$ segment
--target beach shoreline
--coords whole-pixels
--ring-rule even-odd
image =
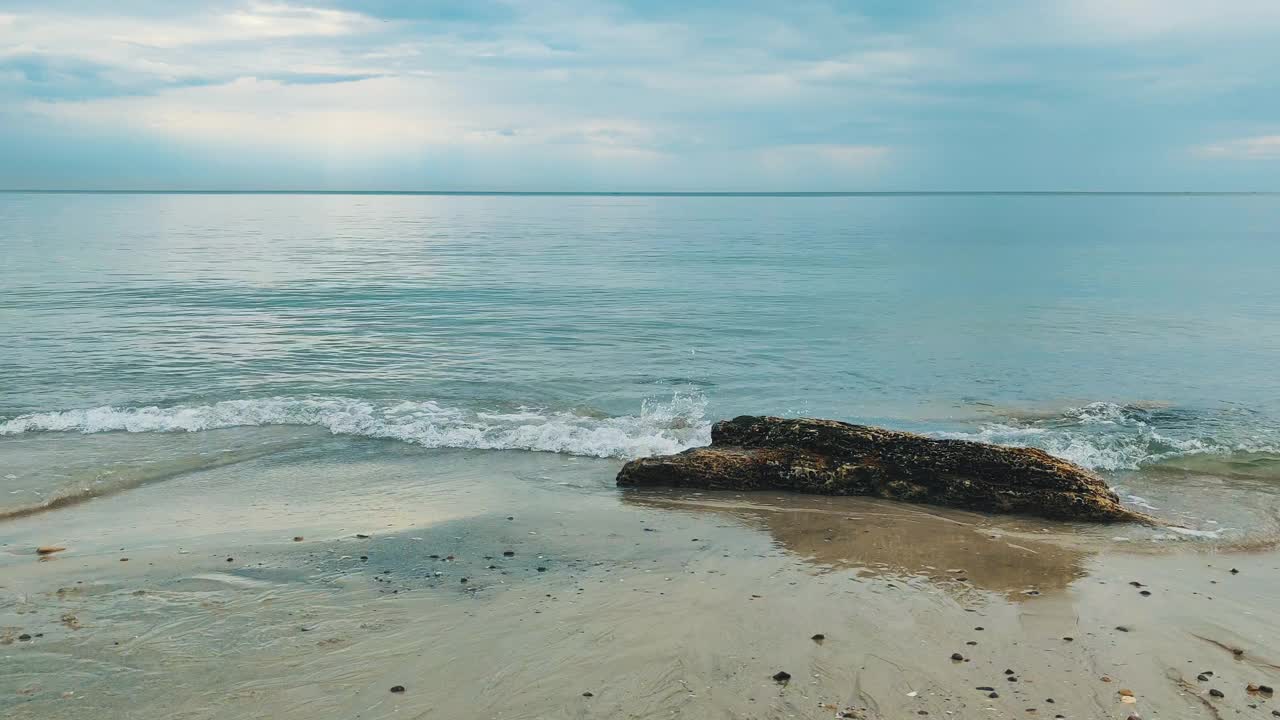
[[[899,717],[923,713],[955,717],[1108,717],[1269,713],[1273,701],[1245,687],[1280,682],[1280,629],[1268,620],[1280,582],[1280,556],[1273,547],[1238,552],[1205,540],[1169,538],[1135,526],[1094,527],[969,513],[868,499],[663,490],[623,491],[610,486],[619,462],[536,453],[422,450],[333,439],[327,452],[295,451],[204,470],[1,525],[0,706],[13,718],[149,717],[449,717],[454,718],[635,717]],[[34,547],[48,543],[68,548],[41,559]]]

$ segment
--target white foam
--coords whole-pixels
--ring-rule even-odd
[[[521,408],[516,412],[482,413],[444,406],[431,401],[374,402],[350,398],[277,398],[226,401],[205,405],[162,407],[102,407],[28,414],[0,422],[0,436],[33,432],[189,432],[241,426],[300,425],[323,427],[335,434],[395,439],[430,447],[537,450],[587,456],[627,458],[670,453],[710,443],[710,423],[705,419],[706,400],[700,396],[676,395],[666,402],[643,402],[639,414],[613,417],[593,417],[570,412]]]
[[[976,432],[935,433],[937,437],[972,440],[1007,446],[1034,447],[1092,470],[1105,471],[1135,470],[1143,466],[1182,456],[1239,452],[1278,452],[1272,440],[1261,438],[1232,442],[1197,437],[1183,438],[1175,437],[1127,414],[1123,406],[1112,403],[1092,403],[1080,408],[1072,408],[1057,420],[1025,425],[994,422],[982,425]]]

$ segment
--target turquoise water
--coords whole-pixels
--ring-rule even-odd
[[[1280,438],[1280,196],[986,195],[768,196],[78,194],[0,194],[0,484],[3,506],[45,501],[69,467],[91,468],[104,448],[74,440],[86,433],[169,433],[178,455],[181,435],[220,428],[257,428],[306,425],[353,437],[389,438],[425,447],[524,449],[621,458],[705,444],[713,419],[745,413],[822,416],[1005,443],[1037,445],[1125,482],[1138,471],[1154,489],[1169,470],[1244,478],[1247,493],[1271,492]]]

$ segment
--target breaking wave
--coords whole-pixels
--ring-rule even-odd
[[[1261,429],[1248,437],[1216,425],[1211,418],[1193,416],[1182,410],[1096,402],[1049,417],[984,423],[976,431],[935,433],[939,437],[973,440],[1008,446],[1034,447],[1093,470],[1102,471],[1134,470],[1180,458],[1203,455],[1222,456],[1253,453],[1280,454],[1280,439],[1273,430]]]
[[[612,417],[527,407],[509,411],[481,412],[450,407],[429,401],[372,401],[340,397],[277,398],[232,400],[203,405],[124,407],[104,407],[26,414],[0,422],[0,436],[36,432],[190,432],[242,426],[295,425],[322,427],[335,434],[399,440],[433,448],[453,448],[544,451],[595,457],[629,458],[676,452],[710,442],[710,422],[705,419],[706,401],[701,395],[676,395],[666,402],[644,401],[638,414]]]

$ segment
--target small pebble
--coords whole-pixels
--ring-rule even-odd
[[[1217,698],[1221,698],[1225,697],[1225,694],[1219,690],[1215,689],[1209,689],[1209,695]]]
[[[583,693],[582,692],[582,696],[588,698],[593,697],[593,693],[588,691]]]
[[[301,542],[305,539],[304,538],[303,536],[294,536],[293,539],[294,542]]]
[[[32,639],[32,635],[24,633],[18,636],[18,641],[28,641]]]
[[[404,693],[406,688],[402,685],[397,685],[390,688],[390,692],[395,693]]]
[[[1151,596],[1151,592],[1146,590],[1142,590],[1141,592],[1140,590],[1140,595],[1147,597]]]
[[[1116,626],[1115,630],[1122,632],[1129,632],[1129,629],[1125,626]]]
[[[951,654],[950,659],[956,662],[960,662],[964,660],[963,655],[957,652]]]
[[[791,676],[788,672],[784,671],[779,671],[772,676],[773,680],[780,683],[784,683],[790,680]]]
[[[227,559],[226,557],[226,562],[234,562],[234,558],[230,557],[228,557]]]
[[[990,693],[989,692],[988,697],[993,699],[999,697],[998,693],[994,691]]]
[[[1230,569],[1230,573],[1234,575],[1239,573],[1239,570],[1235,568]]]
[[[825,638],[825,634],[819,633],[812,636],[811,639],[816,642],[822,642]]]
[[[544,566],[540,566],[536,568],[538,573],[539,572],[544,572],[548,569]]]
[[[507,550],[503,552],[503,556],[506,557],[511,557],[515,555],[515,551]]]

